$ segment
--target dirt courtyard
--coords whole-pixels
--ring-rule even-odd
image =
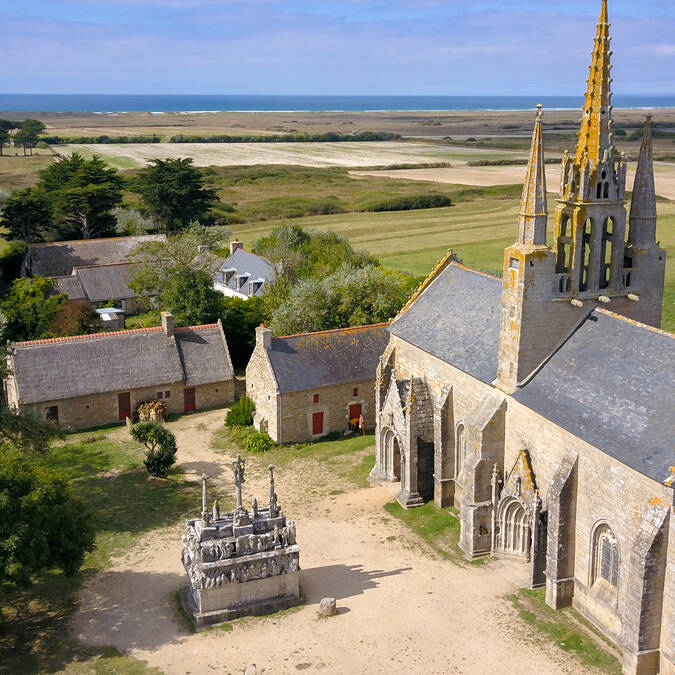
[[[116,559],[110,569],[93,577],[83,588],[73,626],[75,637],[89,645],[111,645],[168,673],[241,673],[255,662],[258,673],[295,673],[299,671],[330,673],[538,673],[581,672],[578,662],[552,646],[528,637],[528,630],[504,596],[522,585],[524,568],[496,560],[485,566],[458,565],[432,557],[403,524],[387,515],[382,506],[392,499],[386,488],[346,489],[345,481],[329,469],[309,462],[305,472],[297,459],[277,469],[277,491],[286,515],[296,520],[301,551],[301,582],[308,602],[301,608],[278,615],[234,621],[231,630],[216,629],[191,634],[176,611],[174,595],[185,579],[180,560],[180,526],[165,527],[146,536],[124,556]],[[196,479],[203,471],[211,476],[212,494],[232,499],[230,454],[210,448],[210,435],[222,425],[223,410],[185,417],[170,425],[178,438],[180,464]],[[254,494],[264,501],[267,487],[264,457],[249,460],[243,498],[248,503]],[[326,596],[338,598],[339,616],[318,620],[317,605]],[[194,504],[195,516],[201,505]]]

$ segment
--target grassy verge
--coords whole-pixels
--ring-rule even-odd
[[[108,437],[103,430],[72,435],[39,461],[46,467],[56,470],[69,481],[74,491],[90,507],[97,528],[96,547],[87,557],[82,570],[75,578],[69,579],[56,572],[47,574],[24,593],[8,587],[0,588],[0,610],[5,621],[0,630],[0,672],[54,672],[64,669],[68,673],[138,673],[155,672],[136,660],[122,655],[115,650],[87,648],[67,635],[67,626],[77,606],[77,594],[83,582],[92,574],[108,565],[112,557],[129,548],[145,533],[162,526],[175,523],[197,503],[199,487],[186,481],[182,475],[174,475],[165,480],[150,478],[141,463],[143,453],[141,447],[130,441],[118,441]],[[17,619],[13,606],[23,608]]]
[[[571,608],[556,612],[544,603],[544,589],[534,590],[523,589],[517,593],[512,594],[506,597],[514,606],[522,620],[534,629],[542,639],[552,642],[563,651],[573,654],[585,668],[592,668],[604,673],[620,675],[621,671],[621,664],[615,656],[599,644],[598,640],[606,642],[606,639],[589,626],[589,630],[599,636],[597,641],[580,626],[588,624]]]
[[[405,509],[396,502],[390,502],[384,506],[385,511],[405,524],[436,554],[444,559],[459,563],[466,562],[458,545],[460,530],[460,523],[458,519],[449,513],[448,509],[440,509],[432,502],[428,502],[424,506],[413,509]]]

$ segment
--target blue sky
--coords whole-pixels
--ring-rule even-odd
[[[573,95],[582,93],[601,0],[239,0],[0,0],[0,90],[9,93],[322,94],[474,94]],[[675,0],[609,0],[613,35],[615,91],[622,93],[675,93]]]

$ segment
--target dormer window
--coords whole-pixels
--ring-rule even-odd
[[[241,290],[246,283],[250,277],[250,274],[246,273],[238,275],[237,276],[237,290]]]
[[[261,289],[264,284],[264,279],[259,278],[251,282],[250,283],[251,294],[254,295]]]
[[[223,281],[228,285],[233,276],[236,272],[236,268],[227,268],[223,270],[222,269]]]

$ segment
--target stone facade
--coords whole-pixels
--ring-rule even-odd
[[[626,238],[625,161],[612,146],[609,29],[606,4],[603,0],[577,156],[565,155],[555,229],[556,249],[546,246],[547,217],[541,109],[537,116],[515,243],[505,251],[500,303],[493,292],[499,281],[471,271],[446,257],[390,326],[391,339],[380,360],[375,386],[377,459],[371,479],[399,483],[398,501],[409,509],[433,498],[438,506],[459,509],[461,529],[459,545],[469,559],[489,554],[507,557],[527,565],[531,587],[546,587],[546,602],[555,609],[572,605],[621,648],[625,673],[675,673],[675,529],[672,428],[674,337],[659,330],[666,253],[656,244],[656,207],[651,156],[651,120],[647,120]]]
[[[193,389],[195,394],[195,410],[204,410],[225,407],[234,401],[234,379],[224,382],[193,387],[185,387],[184,383],[159,384],[150,388],[131,390],[123,390],[90,395],[82,397],[49,401],[21,406],[23,410],[29,411],[45,417],[52,408],[57,408],[58,421],[67,428],[84,429],[121,422],[119,414],[119,394],[129,394],[132,412],[141,403],[155,399],[161,394],[170,415],[185,413],[185,389]],[[8,388],[8,402],[16,408],[16,400]]]

